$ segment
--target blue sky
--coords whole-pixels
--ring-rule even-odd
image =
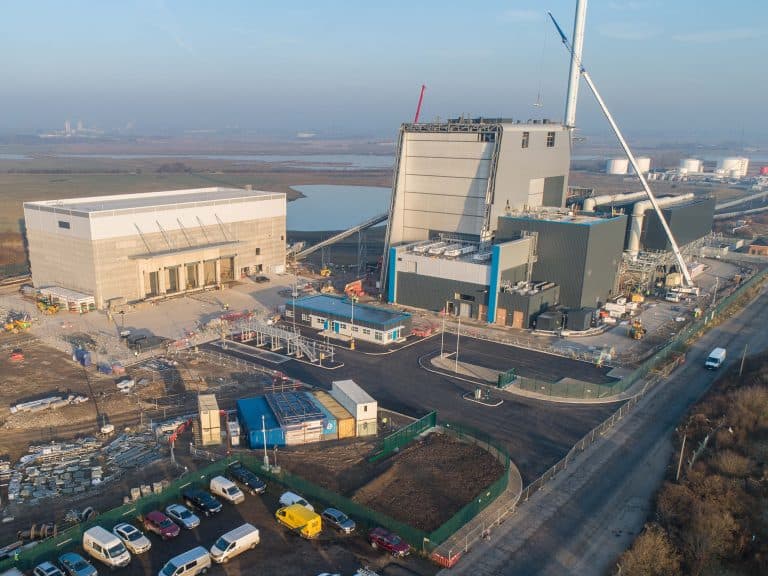
[[[232,127],[263,135],[288,135],[303,129],[330,136],[392,137],[401,121],[412,119],[421,83],[428,85],[423,112],[424,120],[461,114],[562,118],[568,59],[545,12],[551,9],[570,36],[575,0],[454,2],[371,1],[205,1],[187,0],[59,1],[2,1],[3,29],[0,41],[2,75],[0,133],[62,126],[64,119],[84,119],[86,125],[116,128],[133,122],[138,132]],[[762,0],[591,0],[588,12],[584,62],[621,125],[630,136],[673,134],[675,140],[763,139],[768,132],[766,55],[768,4]],[[606,132],[591,97],[582,85],[578,123],[586,133]]]

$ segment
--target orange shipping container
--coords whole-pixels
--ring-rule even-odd
[[[333,398],[326,391],[317,391],[313,393],[320,403],[336,418],[337,422],[338,437],[339,439],[355,437],[356,433],[356,429],[354,417]]]

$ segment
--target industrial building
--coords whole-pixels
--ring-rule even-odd
[[[534,316],[559,302],[559,287],[549,282],[529,282],[535,245],[533,236],[528,236],[487,246],[475,242],[437,239],[401,245],[390,249],[390,272],[387,298],[391,302],[413,307],[445,312],[452,315],[516,327],[527,327]]]
[[[289,319],[295,318],[296,322],[322,331],[326,331],[333,335],[382,345],[403,340],[410,335],[412,324],[411,314],[403,312],[396,312],[376,306],[356,303],[354,299],[335,295],[320,294],[302,297],[286,305],[285,316]]]
[[[564,205],[570,161],[569,133],[566,127],[546,120],[523,123],[501,118],[495,119],[482,118],[470,119],[459,118],[442,123],[404,124],[400,128],[395,167],[395,177],[386,238],[386,248],[404,243],[429,240],[439,233],[457,234],[468,239],[489,241],[494,233],[498,217],[509,210],[547,206],[560,208]]]
[[[606,214],[624,213],[631,217],[627,219],[624,247],[630,254],[635,256],[642,251],[669,251],[671,247],[667,236],[656,213],[644,192],[610,195],[584,199],[582,205],[585,210]],[[665,219],[679,246],[684,246],[706,236],[711,232],[715,208],[715,198],[707,196],[696,196],[691,193],[674,196],[664,196],[657,199]]]
[[[531,277],[555,283],[560,287],[560,304],[570,308],[593,307],[605,302],[614,294],[622,252],[626,215],[608,215],[601,217],[583,214],[533,212],[500,217],[496,238],[497,242],[514,239],[526,234],[536,236],[536,257],[532,265]]]
[[[56,286],[94,297],[96,308],[105,308],[112,304],[138,301],[213,287],[256,273],[283,270],[285,263],[286,197],[281,193],[217,187],[23,203],[33,283],[37,289]]]

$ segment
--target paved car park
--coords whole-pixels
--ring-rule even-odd
[[[441,374],[429,372],[421,367],[420,360],[440,348],[441,336],[437,335],[391,354],[373,355],[337,348],[337,358],[345,365],[332,371],[294,360],[281,364],[280,370],[311,385],[329,390],[333,380],[353,379],[378,401],[381,407],[419,418],[431,410],[438,410],[441,419],[470,426],[501,440],[506,446],[526,483],[533,480],[564,456],[581,437],[616,410],[618,404],[585,405],[559,404],[522,397],[501,391],[496,393],[505,401],[497,408],[465,401],[463,395],[475,389],[472,383]],[[607,369],[562,357],[461,336],[459,357],[464,360],[464,354],[484,354],[495,359],[496,364],[505,369],[527,365],[526,371],[536,370],[552,378],[568,376],[605,381]],[[455,335],[445,334],[445,352],[455,351]],[[226,351],[236,356],[236,351]]]
[[[209,549],[221,535],[247,522],[260,530],[260,543],[252,550],[248,550],[223,565],[213,564],[209,573],[213,575],[266,575],[305,576],[325,572],[351,574],[362,566],[370,566],[382,574],[434,574],[437,570],[425,560],[417,557],[398,559],[373,549],[367,541],[365,528],[360,528],[354,533],[347,535],[325,525],[321,537],[309,542],[276,523],[274,512],[279,507],[278,499],[285,489],[275,484],[269,484],[265,494],[256,496],[247,495],[245,501],[237,505],[225,503],[221,512],[211,517],[201,516],[200,525],[195,529],[181,531],[178,537],[164,540],[154,534],[146,534],[153,546],[150,551],[134,557],[127,567],[113,570],[87,556],[100,573],[113,573],[117,575],[156,575],[168,560],[197,546]],[[322,511],[323,507],[319,502],[313,502],[317,511]],[[82,547],[78,546],[74,551],[84,555]],[[103,527],[111,531],[113,525],[105,523]],[[136,519],[132,524],[141,528],[141,523]],[[53,562],[57,558],[46,558]]]

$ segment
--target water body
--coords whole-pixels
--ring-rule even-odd
[[[303,185],[291,187],[307,196],[288,203],[287,210],[287,229],[293,231],[322,231],[347,229],[377,215],[388,211],[391,197],[391,188],[385,187],[328,185]]]
[[[12,154],[0,153],[0,160],[31,160],[32,157],[21,154]]]
[[[250,162],[279,163],[294,167],[315,170],[351,170],[374,169],[392,169],[394,161],[393,156],[387,155],[344,154],[272,155],[267,154],[239,155],[213,154],[205,155],[183,154],[62,154],[54,156],[61,158],[90,158],[124,160],[147,159],[188,159],[217,160],[246,163]]]

